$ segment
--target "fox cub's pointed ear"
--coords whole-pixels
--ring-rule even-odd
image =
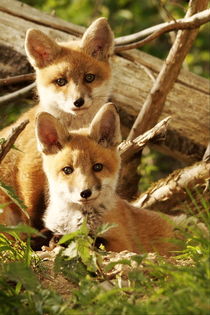
[[[29,29],[26,34],[25,45],[26,54],[27,54],[29,60],[33,67],[41,68],[45,67],[51,63],[55,58],[58,54],[60,52],[61,48],[55,41],[50,38],[45,34],[39,30],[33,29]]]
[[[99,18],[91,24],[89,28],[87,29],[82,38],[82,47],[86,53],[100,60],[107,60],[112,53],[113,53],[114,41],[114,36],[112,31],[106,19],[107,18]]]
[[[36,122],[36,134],[38,145],[38,150],[46,154],[52,154],[56,153],[63,148],[64,145],[68,138],[68,133],[64,126],[59,122],[60,121],[50,114],[46,112],[42,112],[37,115]]]
[[[112,103],[106,103],[106,104],[102,106],[98,113],[95,116],[90,126],[90,137],[102,145],[107,147],[108,146],[114,146],[118,145],[121,141],[120,121],[118,113],[117,113],[115,105]]]

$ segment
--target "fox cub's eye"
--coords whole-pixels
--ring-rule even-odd
[[[67,80],[64,78],[60,78],[56,80],[55,79],[55,83],[59,86],[63,86],[67,84]]]
[[[85,75],[84,80],[88,83],[90,83],[94,81],[95,77],[95,75],[90,73],[89,73]]]
[[[96,172],[100,172],[103,168],[103,164],[99,163],[97,163],[93,165],[92,169]]]
[[[66,175],[72,174],[71,173],[73,172],[73,168],[69,166],[64,167],[62,170]]]

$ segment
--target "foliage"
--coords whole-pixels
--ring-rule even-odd
[[[185,231],[186,240],[186,248],[178,253],[178,256],[168,259],[157,256],[155,260],[148,259],[147,255],[135,255],[127,259],[122,259],[116,262],[110,262],[104,269],[101,263],[106,253],[103,248],[98,250],[93,249],[95,241],[90,236],[85,222],[80,230],[65,236],[60,240],[60,244],[68,243],[67,247],[60,251],[55,261],[55,271],[64,274],[67,279],[78,285],[65,300],[58,293],[48,289],[44,289],[37,277],[37,267],[41,263],[30,248],[29,243],[22,242],[18,236],[21,230],[14,230],[16,234],[15,242],[7,239],[1,233],[0,242],[0,301],[1,305],[0,314],[4,315],[9,314],[61,314],[65,315],[72,314],[78,315],[83,314],[94,314],[98,315],[107,314],[170,314],[174,315],[187,314],[207,314],[209,310],[209,298],[210,290],[208,283],[210,277],[209,270],[209,241],[202,231],[194,226]],[[117,264],[132,266],[132,261],[137,262],[128,274],[128,281],[123,281],[123,275],[118,274],[115,280],[110,280],[107,276],[107,272]],[[201,218],[206,225],[210,225],[208,214],[208,206],[207,203]],[[99,234],[111,227],[103,226]]]
[[[169,259],[159,257],[154,261],[148,259],[147,255],[139,255],[108,264],[105,269],[101,268],[101,263],[106,253],[103,248],[94,250],[95,239],[90,238],[87,226],[84,224],[80,230],[62,238],[60,244],[66,241],[69,245],[56,256],[54,268],[56,272],[64,274],[66,278],[77,286],[65,300],[57,292],[44,288],[37,274],[42,263],[30,247],[30,236],[37,231],[24,225],[5,227],[0,224],[0,315],[53,314],[71,315],[134,314],[154,315],[167,314],[175,315],[186,314],[208,314],[210,310],[209,299],[210,290],[208,284],[210,276],[209,271],[209,238],[194,226],[191,230],[185,231],[186,243],[186,248],[174,258]],[[49,12],[53,10],[62,18],[78,24],[87,26],[92,20],[101,15],[108,18],[117,36],[126,35],[162,22],[161,15],[164,9],[160,9],[160,3],[154,1],[121,0],[117,1],[107,0],[96,1],[90,0],[63,0],[59,1],[51,0],[24,0],[29,4]],[[209,46],[207,27],[204,27],[196,41],[193,49],[186,60],[191,69],[197,73],[206,76],[208,75],[208,44]],[[141,49],[161,58],[165,58],[170,47],[170,38],[167,34]],[[107,272],[119,264],[131,266],[135,259],[137,266],[128,273],[128,280],[123,287],[123,277],[119,274],[116,279],[110,280],[107,276]],[[143,190],[147,187],[157,173],[155,168],[148,163],[148,159],[158,159],[153,152],[142,162],[146,166],[145,171],[148,180],[143,180]],[[12,104],[6,107],[9,123],[15,120],[22,108]],[[183,16],[183,10],[166,1],[162,2],[170,13],[177,18]],[[203,202],[205,212],[200,219],[209,227],[208,204]],[[10,188],[6,187],[18,204],[25,210],[24,206],[16,197]],[[22,233],[29,235],[27,241],[23,242],[20,237]],[[4,233],[9,234],[13,239],[6,238]],[[0,123],[5,124],[4,116]],[[103,226],[101,232],[109,227]],[[1,209],[7,205],[0,205]]]
[[[27,207],[24,204],[22,200],[20,200],[13,188],[13,187],[6,185],[5,183],[0,180],[0,190],[2,190],[10,199],[11,200],[20,208],[27,218],[29,218],[27,211]]]

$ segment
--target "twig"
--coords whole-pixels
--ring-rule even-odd
[[[210,161],[210,140],[207,146],[206,150],[203,156],[203,159],[201,160],[208,162]]]
[[[0,145],[0,164],[4,158],[9,151],[15,142],[20,133],[24,130],[26,126],[29,122],[29,120],[26,120],[21,123],[21,124],[16,127],[13,128],[10,135],[8,136],[7,140]]]
[[[26,87],[23,88],[19,90],[14,92],[0,97],[0,104],[10,101],[27,93],[36,86],[36,83],[35,82],[31,84]]]
[[[127,139],[128,140],[134,139],[136,136],[141,134],[156,124],[160,115],[162,112],[165,102],[167,96],[177,78],[181,68],[183,62],[188,52],[191,47],[196,36],[198,32],[198,29],[194,29],[192,30],[183,30],[178,32],[176,39],[157,78],[137,118],[133,126]],[[187,17],[193,13],[197,10],[203,10],[208,4],[207,0],[198,1],[200,0],[191,0],[189,6],[187,13]],[[194,7],[192,10],[192,5]]]
[[[8,85],[21,82],[28,81],[34,81],[35,79],[35,73],[29,73],[27,74],[26,74],[15,76],[10,77],[2,79],[0,79],[0,86]]]
[[[167,210],[169,213],[169,209],[176,204],[181,202],[186,199],[186,189],[190,189],[195,187],[196,185],[200,185],[204,184],[210,177],[210,163],[202,161],[193,165],[180,170],[177,170],[172,173],[166,178],[162,179],[155,183],[144,193],[140,195],[141,196],[132,203],[138,207],[151,208],[149,209]]]
[[[198,27],[210,21],[210,9],[207,9],[194,15],[188,18],[179,19],[176,22],[172,21],[160,24],[131,35],[120,37],[115,39],[115,52],[118,53],[118,52],[135,48],[140,47],[153,40],[158,37],[164,33],[176,30],[193,29]],[[148,36],[141,40],[139,40],[146,36]]]
[[[170,116],[161,121],[157,124],[151,129],[146,132],[142,135],[139,136],[133,140],[123,141],[118,147],[121,157],[124,161],[130,156],[143,149],[144,146],[152,139],[153,139],[161,134],[161,135],[165,133],[166,131],[167,126],[171,118]]]

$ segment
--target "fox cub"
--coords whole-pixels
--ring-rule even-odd
[[[99,109],[107,100],[109,96],[111,84],[111,68],[109,62],[109,58],[113,51],[114,39],[113,34],[106,19],[100,18],[91,24],[80,40],[71,41],[63,43],[58,43],[39,30],[32,29],[27,32],[25,47],[28,58],[36,72],[36,80],[39,99],[39,104],[21,116],[17,123],[27,118],[31,121],[19,137],[16,143],[16,145],[21,151],[11,150],[1,165],[0,178],[4,183],[13,187],[20,199],[22,199],[27,207],[30,217],[30,224],[37,228],[41,227],[41,218],[44,207],[43,194],[45,182],[45,177],[42,170],[40,153],[37,150],[36,141],[34,132],[35,126],[35,117],[37,112],[44,111],[48,112],[60,119],[60,122],[68,128],[75,129],[88,126]],[[0,214],[0,223],[7,224],[15,224],[21,221],[27,221],[17,206],[10,203],[6,208],[3,214]],[[0,137],[6,137],[11,129],[11,125],[0,132]],[[9,201],[6,195],[0,192],[0,205]]]
[[[39,147],[42,153],[43,167],[48,183],[48,204],[44,216],[44,225],[54,233],[63,234],[69,233],[78,229],[86,216],[91,232],[95,230],[97,226],[103,223],[113,223],[117,225],[101,236],[105,239],[107,250],[116,251],[128,250],[133,252],[156,251],[161,254],[167,254],[175,248],[169,240],[173,237],[173,226],[168,222],[169,218],[152,211],[135,208],[116,194],[116,188],[120,167],[120,158],[117,146],[121,139],[119,118],[113,103],[106,103],[94,118],[89,128],[70,132],[54,117],[48,113],[43,112],[37,117],[36,133]]]

